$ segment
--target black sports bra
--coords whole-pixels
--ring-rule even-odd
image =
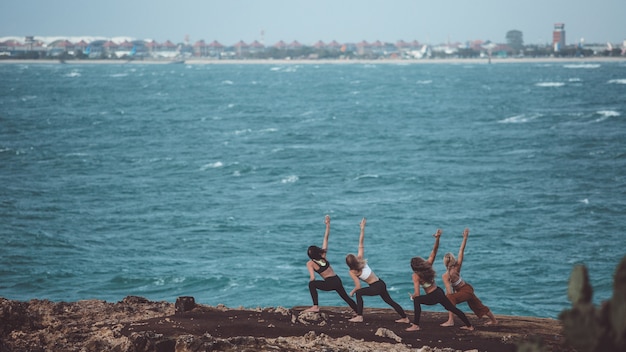
[[[314,269],[316,272],[320,274],[325,271],[330,267],[330,263],[326,260],[324,259],[320,259],[322,260],[311,260],[320,267],[318,268],[320,269]]]

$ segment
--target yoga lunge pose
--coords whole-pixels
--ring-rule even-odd
[[[464,257],[464,253],[470,230],[466,228],[463,233],[463,240],[458,255],[458,259],[451,253],[446,253],[443,260],[445,266],[448,270],[442,276],[443,281],[446,288],[447,297],[453,305],[457,305],[458,303],[467,302],[471,310],[480,318],[486,316],[491,320],[484,325],[494,325],[498,323],[495,317],[488,307],[484,305],[475,294],[472,286],[461,278],[460,272]],[[448,320],[440,325],[443,326],[454,326],[453,314],[449,312]]]
[[[421,304],[431,305],[440,304],[447,310],[453,312],[466,324],[462,329],[470,330],[474,329],[465,314],[453,305],[446,297],[442,289],[435,284],[435,271],[431,268],[436,256],[442,231],[439,228],[434,235],[435,239],[435,244],[427,261],[420,257],[415,257],[411,259],[411,267],[413,271],[412,278],[414,289],[414,293],[409,296],[414,302],[414,307],[415,315],[414,320],[410,327],[405,331],[417,331],[421,329],[419,325],[421,313]],[[424,290],[426,295],[420,296],[420,285]]]
[[[313,303],[313,306],[305,310],[305,312],[319,312],[318,298],[318,294],[317,290],[328,291],[336,291],[345,302],[356,312],[357,310],[357,305],[348,295],[339,276],[335,272],[326,258],[330,228],[330,217],[326,215],[325,220],[326,228],[322,248],[315,246],[308,247],[308,255],[310,259],[307,263],[307,268],[309,272],[310,276],[309,288]],[[317,272],[324,280],[315,280],[315,272]]]
[[[355,284],[355,288],[349,293],[352,297],[356,292],[357,304],[357,315],[348,321],[353,322],[363,322],[363,311],[364,305],[363,296],[379,296],[397,312],[402,317],[395,322],[404,323],[409,323],[409,319],[401,306],[392,299],[387,289],[386,284],[382,279],[378,278],[374,272],[372,271],[364,258],[364,232],[367,219],[363,218],[360,224],[360,234],[358,252],[357,256],[349,253],[346,257],[346,263],[350,269],[349,273]],[[361,288],[360,279],[368,284],[368,287]]]

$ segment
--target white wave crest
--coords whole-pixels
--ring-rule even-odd
[[[608,81],[609,84],[626,84],[626,79],[613,79]]]
[[[415,83],[418,84],[424,85],[428,84],[431,84],[432,82],[432,80],[419,80]]]
[[[542,87],[561,87],[565,85],[565,83],[561,82],[538,82],[540,83],[536,83],[535,86]]]
[[[600,110],[602,111],[597,111],[596,114],[607,117],[616,117],[621,115],[618,111],[610,110]]]
[[[365,174],[363,175],[358,176],[354,179],[357,180],[365,178],[378,178],[379,176],[375,174]]]
[[[565,68],[580,69],[593,69],[598,68],[602,65],[598,64],[568,64],[564,65]]]
[[[535,119],[539,117],[539,115],[533,115],[529,116],[525,114],[519,114],[521,115],[517,115],[506,118],[502,120],[498,121],[498,123],[525,123]]]
[[[211,168],[218,168],[223,167],[223,163],[220,161],[216,161],[218,162],[210,163],[206,164],[201,167],[201,170],[204,171]]]
[[[21,98],[22,102],[25,102],[30,100],[37,99],[37,96],[34,96],[30,95],[28,96],[24,96]]]
[[[285,184],[290,183],[294,183],[298,181],[299,179],[299,177],[295,175],[291,175],[287,177],[282,179],[281,182],[281,183]]]
[[[81,73],[76,71],[73,71],[65,75],[67,77],[80,77],[81,75]]]
[[[612,117],[617,117],[621,115],[619,112],[611,110],[602,110],[595,113],[598,115],[600,115],[601,116],[594,121],[597,122],[601,122],[608,119]]]

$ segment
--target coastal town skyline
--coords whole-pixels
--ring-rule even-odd
[[[113,1],[84,3],[76,0],[62,0],[54,3],[38,0],[17,1],[10,0],[0,3],[0,11],[11,16],[0,24],[0,37],[22,37],[29,36],[66,38],[83,37],[106,38],[125,38],[177,43],[215,40],[227,46],[240,42],[250,43],[257,42],[270,46],[281,41],[288,43],[296,41],[305,45],[312,45],[317,42],[337,42],[341,43],[417,41],[432,44],[455,43],[479,40],[503,43],[507,32],[514,29],[523,32],[524,44],[544,44],[552,42],[553,23],[566,23],[567,44],[580,42],[621,44],[626,38],[626,25],[621,18],[626,11],[626,2],[614,0],[602,0],[595,2],[557,0],[547,3],[533,0],[522,3],[504,4],[491,0],[473,4],[458,0],[449,1],[444,4],[424,4],[399,0],[391,3],[379,1],[358,2],[350,0],[337,3],[326,1],[314,2],[271,0],[260,2],[246,0],[219,3],[184,0],[178,2],[141,0],[130,2]]]

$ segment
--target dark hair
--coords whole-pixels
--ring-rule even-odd
[[[307,253],[310,259],[317,260],[321,260],[326,252],[327,251],[317,246],[310,246],[308,249]]]
[[[420,257],[413,257],[411,260],[411,267],[414,272],[419,275],[421,281],[428,283],[434,283],[435,273],[433,269],[431,264],[427,261]]]

